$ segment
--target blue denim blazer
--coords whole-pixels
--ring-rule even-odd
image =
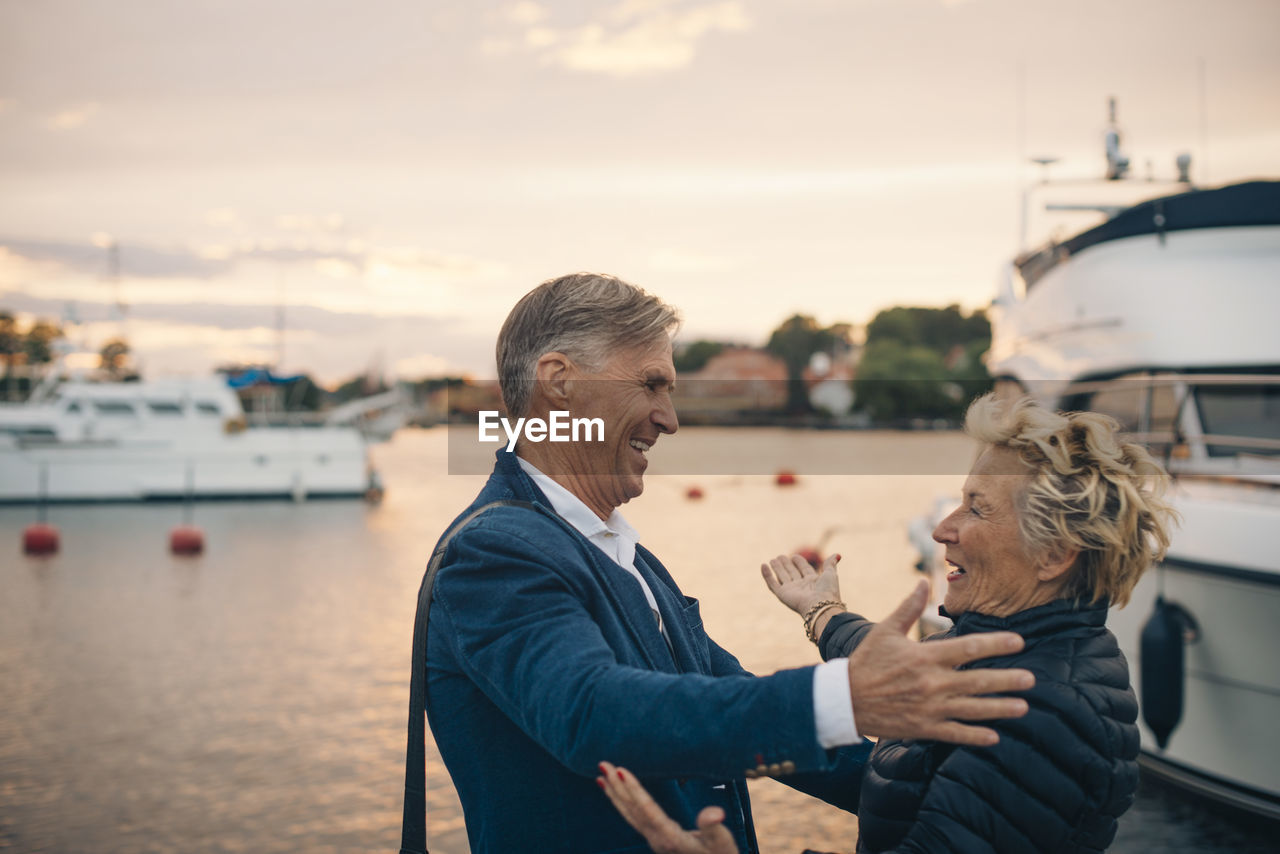
[[[426,704],[431,730],[462,802],[472,854],[528,852],[643,852],[649,850],[596,786],[597,763],[605,759],[633,770],[672,818],[689,828],[703,806],[721,805],[742,852],[757,852],[744,773],[770,773],[793,786],[849,810],[855,809],[869,744],[828,752],[815,740],[811,666],[755,678],[703,631],[697,600],[683,595],[665,568],[647,549],[637,547],[636,564],[654,593],[672,646],[666,644],[643,594],[633,578],[552,511],[548,501],[509,452],[499,451],[494,473],[473,504],[458,517],[498,499],[528,500],[546,511],[504,505],[481,514],[452,537],[436,580],[428,640]]]

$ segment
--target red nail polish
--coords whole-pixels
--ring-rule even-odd
[[[625,779],[624,774],[622,769],[617,769],[617,775],[619,780],[621,780],[625,781]]]
[[[604,762],[603,761],[599,763],[598,764],[598,768],[602,773],[606,773]]]
[[[596,777],[595,781],[599,788],[604,789],[606,785],[605,780],[601,777]]]

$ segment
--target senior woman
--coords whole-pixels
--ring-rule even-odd
[[[932,741],[880,740],[869,760],[859,794],[859,852],[1096,852],[1105,850],[1115,836],[1118,817],[1131,805],[1137,783],[1137,705],[1125,660],[1105,622],[1109,605],[1124,605],[1140,576],[1167,549],[1172,510],[1162,499],[1165,475],[1142,447],[1121,441],[1115,421],[1097,413],[1054,414],[1025,398],[1006,404],[989,395],[973,403],[966,417],[966,431],[984,446],[964,485],[961,504],[932,533],[946,547],[947,587],[941,612],[955,622],[945,637],[1008,629],[1025,638],[1023,652],[984,663],[988,666],[1026,668],[1036,674],[1036,687],[1023,694],[1031,709],[1023,718],[992,722],[1001,739],[994,747],[956,747]],[[784,604],[806,617],[806,630],[825,658],[848,655],[874,624],[843,609],[833,558],[817,572],[799,557],[779,558],[761,568],[768,586]],[[696,832],[683,831],[656,811],[633,776],[610,766],[603,785],[613,801],[659,851],[728,853],[735,850],[719,830],[716,811],[704,810]]]

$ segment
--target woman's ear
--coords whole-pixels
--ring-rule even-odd
[[[554,351],[542,355],[536,364],[535,371],[536,388],[534,392],[534,398],[542,397],[548,403],[548,409],[565,409],[569,391],[568,382],[574,371],[574,362],[564,353]]]
[[[1042,582],[1051,582],[1057,580],[1065,580],[1065,575],[1075,564],[1080,553],[1078,548],[1070,547],[1055,547],[1041,557],[1036,570],[1037,579]]]

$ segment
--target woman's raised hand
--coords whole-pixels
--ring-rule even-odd
[[[601,774],[597,782],[627,822],[643,836],[653,850],[659,854],[740,854],[730,830],[723,826],[724,812],[718,807],[707,807],[700,812],[697,818],[698,829],[694,831],[685,830],[668,816],[629,771],[601,761],[599,768]]]
[[[786,606],[802,616],[816,603],[826,600],[840,600],[839,581],[836,566],[841,556],[837,554],[829,557],[823,562],[821,569],[815,569],[801,555],[779,556],[761,566],[761,573],[770,591]]]

